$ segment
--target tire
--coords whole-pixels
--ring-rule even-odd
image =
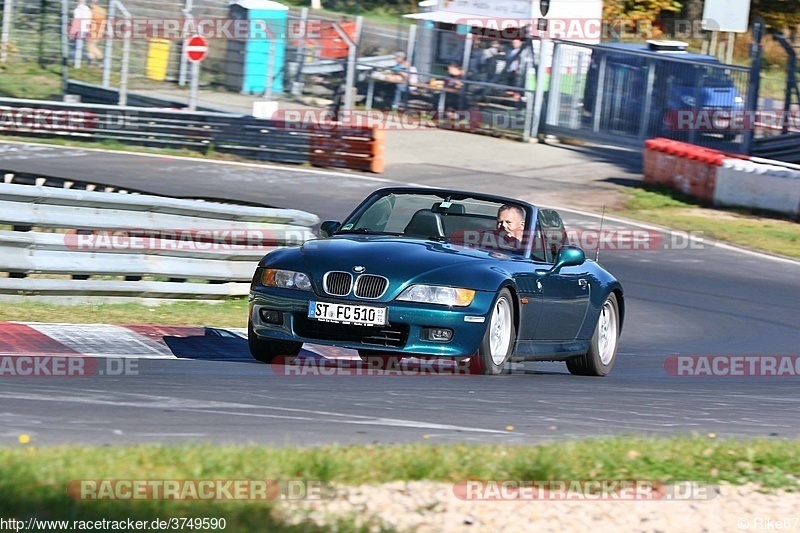
[[[583,355],[566,361],[569,372],[574,375],[589,376],[606,376],[611,370],[615,361],[620,329],[620,320],[618,300],[615,293],[611,293],[604,303],[587,353]]]
[[[505,365],[512,352],[516,338],[514,322],[513,300],[508,289],[502,289],[494,303],[490,314],[486,332],[477,353],[470,357],[470,373],[493,375],[502,374]]]
[[[273,363],[276,358],[284,357],[284,363],[290,362],[302,349],[303,343],[299,342],[285,341],[270,341],[259,338],[254,331],[252,325],[252,321],[248,321],[248,343],[250,352],[253,358],[264,363]]]

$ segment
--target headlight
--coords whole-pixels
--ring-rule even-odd
[[[682,103],[690,107],[695,107],[695,98],[692,96],[682,96],[681,99]]]
[[[740,96],[736,96],[734,99],[734,103],[737,104],[744,104],[744,98],[743,98]]]
[[[467,306],[471,304],[475,295],[475,291],[468,289],[438,286],[422,285],[413,285],[404,291],[396,300],[404,301],[439,304],[451,306]]]
[[[309,277],[304,273],[286,270],[276,269],[265,269],[262,275],[262,283],[266,286],[271,286],[285,288],[293,288],[301,290],[310,291],[312,287]]]

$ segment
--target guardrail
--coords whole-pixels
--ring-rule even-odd
[[[297,244],[314,237],[310,229],[320,221],[317,216],[303,211],[230,205],[136,194],[109,193],[4,183],[0,187],[0,224],[14,228],[0,230],[0,272],[7,272],[9,277],[0,277],[0,295],[38,296],[172,298],[216,299],[248,295],[249,283],[258,261],[270,250],[290,244]]]
[[[82,102],[89,104],[97,104],[117,106],[120,98],[118,89],[72,80],[68,80],[66,94],[79,96]],[[188,108],[188,102],[179,100],[145,95],[131,91],[127,92],[127,106],[140,107],[179,109]],[[197,111],[204,112],[229,113],[225,110],[207,106],[198,106]]]
[[[368,171],[378,173],[384,170],[385,132],[377,127],[363,127],[338,124],[291,123],[223,113],[163,110],[93,104],[72,104],[44,101],[0,98],[0,133],[24,136],[68,138],[91,141],[112,140],[127,144],[165,148],[187,149],[206,153],[213,151],[237,155],[252,159]]]
[[[771,137],[766,137],[755,139],[752,147],[751,155],[769,159],[774,159],[790,163],[800,163],[800,132],[794,132]]]

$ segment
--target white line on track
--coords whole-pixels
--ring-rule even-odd
[[[141,401],[131,400],[115,400],[104,396],[80,397],[75,395],[65,396],[57,396],[50,394],[20,393],[10,393],[0,392],[0,398],[31,401],[65,402],[95,405],[111,405],[119,407],[128,407],[181,410],[192,413],[222,414],[228,416],[241,416],[322,422],[399,427],[496,434],[508,434],[507,431],[441,424],[410,420],[374,417],[323,411],[253,405],[232,402],[206,401],[144,395]],[[253,412],[242,412],[242,409],[264,409],[295,413],[282,415]],[[237,409],[233,411],[221,409]]]
[[[497,434],[508,434],[507,431],[458,426],[400,419],[383,418],[363,417],[356,415],[333,413],[324,413],[330,416],[342,416],[350,418],[360,418],[364,420],[357,420],[337,419],[334,423],[341,424],[370,425],[393,427],[402,427],[424,429],[432,429],[452,431],[471,432]],[[273,415],[268,414],[222,411],[202,409],[192,409],[191,412],[200,412],[212,414],[223,414],[229,416],[235,415],[235,416],[277,418],[317,421],[321,420],[317,418],[296,416],[298,417]],[[269,410],[287,410],[280,408],[270,406]],[[315,411],[307,411],[313,414],[318,413]],[[306,412],[298,409],[297,411]]]

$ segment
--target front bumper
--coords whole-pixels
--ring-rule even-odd
[[[489,292],[477,292],[472,305],[465,307],[448,307],[439,305],[392,301],[382,302],[321,297],[312,292],[274,288],[251,290],[249,308],[253,331],[261,338],[283,341],[306,342],[355,349],[366,349],[387,352],[448,357],[470,356],[476,352],[484,336],[495,295]],[[387,325],[382,327],[348,325],[319,321],[307,318],[310,300],[322,302],[388,307]],[[447,328],[453,331],[452,338],[448,342],[427,340],[424,335],[424,328]],[[262,308],[278,311],[282,317],[282,324],[269,324],[262,321],[260,312]]]

